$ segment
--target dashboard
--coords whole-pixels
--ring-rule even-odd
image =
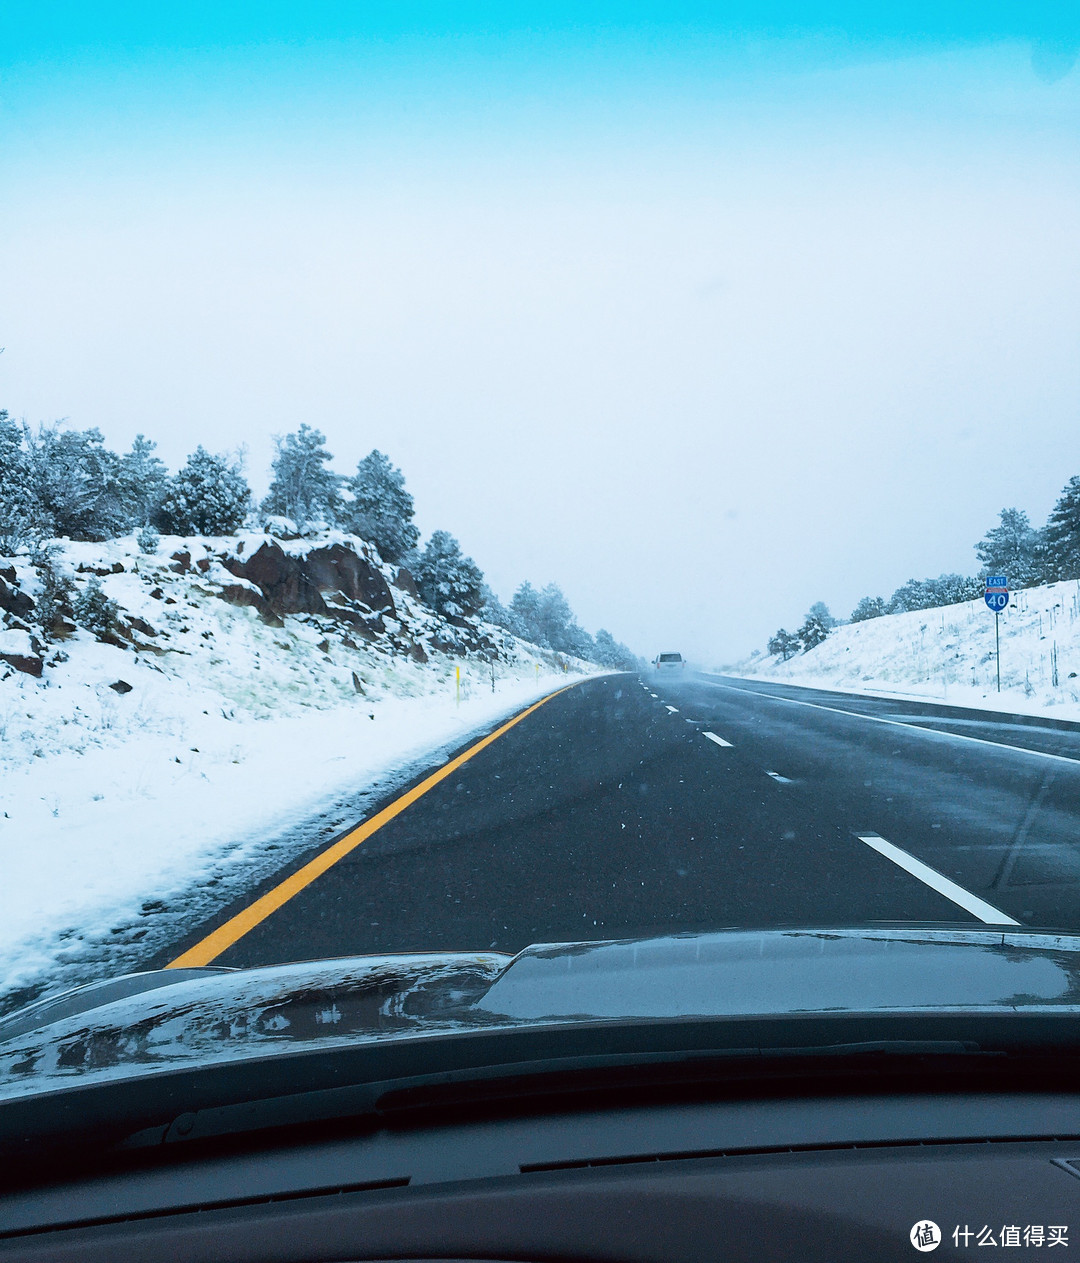
[[[1057,1245],[1080,1246],[1080,1096],[1064,1093],[927,1092],[652,1103],[515,1109],[439,1119],[396,1117],[386,1125],[350,1122],[315,1132],[285,1129],[236,1141],[209,1137],[186,1144],[135,1138],[103,1167],[22,1176],[9,1168],[0,1202],[0,1260],[167,1260],[171,1263],[232,1260],[355,1260],[404,1259],[672,1261],[895,1260],[935,1251],[939,1258],[986,1257],[985,1246],[1014,1245],[1026,1257]],[[172,1123],[172,1138],[183,1142],[184,1115]],[[924,1230],[917,1248],[911,1233],[927,1221],[938,1231]]]

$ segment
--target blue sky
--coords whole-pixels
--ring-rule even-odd
[[[197,48],[250,45],[272,39],[290,41],[345,38],[358,33],[392,39],[408,35],[514,32],[531,39],[537,32],[671,31],[680,29],[790,33],[811,30],[839,30],[866,40],[897,38],[921,41],[978,41],[1075,33],[1080,22],[1067,6],[1045,0],[1018,5],[1007,0],[958,3],[906,0],[870,7],[857,0],[833,0],[827,3],[793,3],[789,0],[702,3],[692,0],[640,3],[625,0],[585,3],[400,3],[380,5],[309,0],[303,5],[270,1],[239,3],[217,0],[173,6],[149,6],[138,1],[106,5],[72,0],[47,5],[7,4],[4,21],[16,49],[37,52],[98,46]]]
[[[821,598],[845,614],[859,597],[920,575],[974,567],[971,545],[1007,503],[1043,516],[1068,476],[1079,471],[1080,88],[1078,20],[1062,6],[663,5],[257,5],[109,6],[7,6],[0,71],[1,229],[0,404],[19,416],[101,428],[117,446],[145,430],[174,466],[196,445],[246,449],[253,483],[264,481],[274,436],[307,420],[324,430],[343,470],[376,445],[404,466],[424,528],[454,530],[506,596],[521,579],[560,580],[588,626],[607,625],[648,654],[668,643],[713,662],[748,649]]]

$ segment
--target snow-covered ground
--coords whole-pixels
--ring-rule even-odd
[[[140,555],[132,540],[65,546],[60,565],[85,585],[90,568],[107,572],[98,581],[127,617],[142,620],[155,634],[139,634],[137,648],[107,644],[82,629],[45,651],[41,678],[13,670],[0,683],[0,1010],[26,996],[129,970],[182,936],[192,922],[301,851],[362,817],[367,803],[440,753],[589,670],[485,628],[500,644],[495,662],[433,650],[430,640],[454,633],[405,593],[393,591],[397,617],[374,640],[357,643],[325,619],[287,616],[278,627],[218,597],[213,566],[178,573],[170,555],[192,541],[165,540],[153,558]],[[5,630],[2,652],[25,653],[26,630]],[[34,577],[26,564],[15,564],[23,591],[34,592]],[[218,587],[236,580],[223,572]]]
[[[1001,620],[1001,693],[997,691],[994,616],[981,599],[947,607],[887,616],[837,627],[824,643],[783,663],[777,656],[755,655],[727,670],[731,673],[843,691],[923,698],[955,705],[1080,721],[1080,582],[1072,580],[1014,592]]]

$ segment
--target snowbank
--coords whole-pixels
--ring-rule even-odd
[[[166,540],[154,558],[125,541],[66,546],[59,562],[80,586],[93,576],[120,611],[131,640],[108,644],[80,629],[42,650],[41,677],[13,667],[0,682],[0,1011],[36,993],[130,970],[181,937],[191,924],[314,843],[363,817],[368,802],[409,775],[415,766],[588,671],[482,625],[468,629],[448,627],[399,588],[360,638],[356,623],[308,615],[266,619],[254,608],[221,599],[221,589],[238,581],[231,573],[171,561],[173,552],[199,554],[191,541]],[[16,627],[2,633],[6,652],[26,654],[31,634]],[[466,634],[484,653],[444,653],[433,647]],[[19,592],[36,593],[33,571],[15,562]]]
[[[746,677],[772,679],[836,690],[921,698],[956,705],[1080,721],[1080,582],[1071,580],[1015,592],[1001,619],[1001,693],[997,692],[994,616],[981,599],[951,606],[882,617],[836,628],[823,644],[783,662],[776,656],[756,655],[728,670]]]

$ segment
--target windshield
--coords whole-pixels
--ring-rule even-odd
[[[75,987],[170,969],[187,996],[221,979],[187,969],[277,967],[377,956],[382,987],[434,994],[414,958],[438,952],[472,998],[528,947],[704,936],[699,960],[727,958],[710,936],[827,930],[1080,933],[1080,214],[1080,24],[1068,7],[689,5],[118,6],[29,6],[5,19],[0,397],[0,1019]],[[790,954],[762,947],[794,1012],[857,976],[859,1003],[897,1007],[871,966],[794,975]],[[675,1008],[665,947],[637,981]],[[1019,965],[1058,1003],[1066,967]],[[629,987],[639,957],[629,950],[594,967]],[[555,994],[514,999],[519,1013],[556,1013]],[[1009,956],[979,994],[1008,999]],[[138,984],[123,983],[124,1012],[138,1022]],[[634,1012],[601,983],[604,1012]],[[922,1000],[960,996],[927,977]],[[327,1001],[310,1028],[337,1021]]]

